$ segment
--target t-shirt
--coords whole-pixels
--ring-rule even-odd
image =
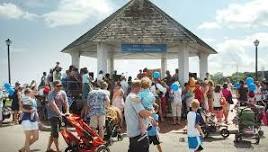
[[[171,93],[173,97],[173,102],[177,102],[175,103],[179,102],[177,103],[182,103],[182,91],[180,88],[176,91],[171,90]]]
[[[219,93],[214,92],[213,95],[213,99],[214,99],[213,103],[213,107],[222,107],[221,104],[220,100],[221,102],[221,94]]]
[[[50,92],[48,96],[48,100],[49,104],[51,102],[55,102],[55,103],[59,109],[61,113],[65,102],[66,104],[68,99],[66,94],[64,90],[63,92],[62,90],[58,92],[54,91]],[[59,115],[50,107],[47,108],[48,119],[52,118],[53,117],[59,117]]]
[[[90,80],[89,74],[83,74],[82,79],[82,83],[84,84],[86,84],[84,83],[89,84],[89,78]]]
[[[105,115],[106,113],[106,108],[105,110],[106,102],[107,102],[106,99],[108,98],[106,94],[103,90],[99,89],[98,90],[94,90],[92,91],[88,94],[87,105],[89,106],[89,110],[88,117],[94,116],[98,116]]]
[[[131,93],[127,96],[125,104],[125,112],[124,112],[127,128],[127,133],[128,137],[135,137],[141,134],[139,122],[140,117],[139,114],[140,111],[144,110],[144,108],[142,104],[141,105],[141,101],[137,94]]]
[[[187,118],[187,131],[188,137],[193,137],[200,136],[200,134],[195,126],[196,126],[197,123],[199,123],[197,119],[197,113],[192,111],[190,111],[189,113],[188,111]]]
[[[155,97],[152,92],[148,89],[146,89],[142,90],[139,94],[139,96],[141,100],[141,102],[145,108],[145,109],[149,110],[153,110],[153,105],[155,101]]]

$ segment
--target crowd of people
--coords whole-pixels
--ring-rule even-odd
[[[69,101],[70,97],[81,97],[83,104],[83,108],[81,111],[81,117],[90,124],[90,126],[98,131],[99,135],[103,138],[107,108],[111,106],[118,109],[121,118],[119,124],[122,129],[126,127],[127,134],[130,140],[129,152],[148,152],[150,143],[156,145],[159,152],[163,151],[160,142],[159,135],[159,124],[167,119],[168,113],[171,112],[172,118],[170,125],[181,125],[183,120],[187,120],[187,125],[189,145],[190,150],[201,151],[203,148],[198,137],[203,134],[198,124],[196,124],[197,117],[196,112],[201,106],[206,112],[215,113],[217,123],[224,123],[228,125],[228,116],[230,109],[230,105],[234,104],[233,97],[233,86],[229,79],[222,85],[216,84],[208,77],[203,80],[197,80],[191,77],[187,83],[181,84],[178,79],[179,70],[177,68],[173,77],[168,70],[165,77],[161,79],[160,72],[146,69],[140,70],[136,78],[128,77],[128,80],[124,74],[118,76],[116,71],[112,74],[106,74],[100,70],[95,80],[93,74],[89,72],[87,68],[83,68],[79,71],[77,67],[71,66],[62,74],[62,69],[58,61],[55,67],[51,69],[48,75],[44,71],[39,85],[34,81],[23,87],[18,83],[15,84],[15,93],[10,97],[12,100],[13,120],[15,124],[21,123],[25,133],[25,145],[18,151],[25,152],[29,152],[32,144],[38,140],[38,124],[40,121],[37,110],[38,106],[36,100],[38,96],[44,96],[47,116],[51,126],[51,135],[48,142],[47,151],[56,151],[51,148],[52,143],[54,143],[57,151],[60,151],[58,140],[61,120],[61,117],[69,113],[70,103]],[[262,88],[267,87],[256,81],[256,91],[249,91],[244,81],[240,81],[240,85],[236,94],[239,104],[256,104],[264,99]],[[194,147],[190,144],[196,138],[199,144]]]

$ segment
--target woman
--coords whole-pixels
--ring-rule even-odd
[[[222,122],[223,112],[222,101],[222,97],[223,97],[221,93],[221,87],[220,85],[216,85],[215,89],[213,93],[213,110],[215,115],[217,119],[217,122],[220,123]]]
[[[228,116],[230,108],[230,104],[233,104],[232,96],[231,89],[230,91],[228,85],[226,82],[223,86],[222,94],[224,98],[225,98],[227,102],[226,103],[226,107],[223,112],[224,114],[225,119],[225,123],[228,124]]]
[[[211,81],[208,81],[208,87],[207,96],[208,102],[209,112],[213,112],[213,97],[214,85],[213,81],[209,80]]]
[[[122,113],[124,109],[124,101],[123,97],[124,93],[122,88],[121,87],[120,82],[116,82],[115,87],[113,91],[112,105],[120,109],[121,111]]]
[[[237,93],[238,95],[237,94],[238,98],[238,105],[241,106],[246,105],[248,101],[248,89],[245,85],[245,82],[243,81],[238,82],[240,83],[240,88],[239,88]]]
[[[208,81],[207,80],[203,82],[205,83],[202,84],[202,90],[204,99],[203,108],[207,111],[205,112],[209,112],[208,98],[207,94],[209,90]]]
[[[82,98],[84,102],[87,100],[88,93],[90,92],[90,79],[87,68],[84,68],[82,78]]]
[[[12,99],[12,103],[11,107],[13,114],[13,122],[14,124],[18,124],[18,120],[20,107],[21,103],[20,105],[21,99],[21,94],[22,88],[21,88],[19,83],[17,81],[15,84],[15,91],[13,95],[8,98]]]
[[[177,125],[176,124],[180,125],[181,121],[182,107],[182,92],[181,88],[179,88],[180,85],[178,81],[171,85],[177,85],[178,87],[178,89],[176,90],[171,89],[170,92],[170,96],[171,96],[173,100],[171,102],[172,113],[173,119],[173,125]]]
[[[33,91],[29,88],[27,88],[24,92],[25,96],[22,99],[22,109],[21,124],[23,128],[25,135],[25,142],[24,147],[19,150],[19,152],[30,152],[30,146],[38,140],[39,136],[38,124],[37,119],[38,119],[37,108],[37,104],[35,98],[34,100],[34,95]]]

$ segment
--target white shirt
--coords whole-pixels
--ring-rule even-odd
[[[193,137],[200,136],[200,134],[195,126],[196,124],[196,112],[190,111],[189,113],[188,111],[187,118],[187,131],[188,137]]]
[[[256,96],[255,94],[256,98],[256,101],[261,101],[262,100],[262,96],[261,87],[257,87],[256,92]]]
[[[221,103],[220,102],[221,98],[221,94],[219,93],[213,92],[213,99],[214,99],[213,103],[213,107],[221,107]]]
[[[123,79],[120,83],[123,90],[124,94],[126,94],[128,90],[128,83],[124,80]]]
[[[158,83],[156,85],[154,85],[151,87],[151,90],[152,92],[155,96],[158,96],[158,94],[156,92],[157,89],[159,89],[163,93],[163,95],[166,94],[167,89],[160,84]],[[156,88],[158,88],[156,89]]]
[[[90,81],[89,74],[83,74],[82,79],[82,83],[85,84],[85,83],[89,84],[89,79]]]

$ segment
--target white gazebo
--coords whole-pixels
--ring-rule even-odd
[[[130,0],[128,3],[76,40],[63,49],[62,52],[71,54],[72,60],[72,64],[79,68],[80,56],[85,56],[97,58],[97,71],[112,72],[114,69],[114,59],[120,59],[124,60],[129,59],[161,59],[161,67],[162,75],[164,74],[167,68],[167,59],[178,59],[179,78],[180,82],[186,82],[189,78],[189,57],[198,56],[200,63],[200,78],[204,79],[208,70],[208,55],[218,53],[211,47],[183,26],[168,15],[154,4],[148,0]]]

